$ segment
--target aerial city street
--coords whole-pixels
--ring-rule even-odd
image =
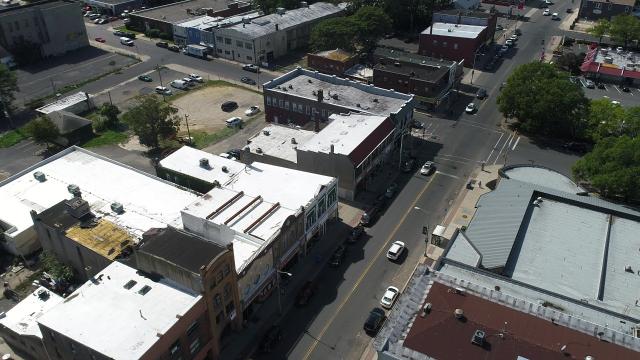
[[[246,0],[4,0],[0,6],[0,270],[4,289],[0,302],[0,354],[3,360],[116,359],[280,359],[321,360],[344,359],[639,359],[640,355],[640,53],[640,8],[633,0],[354,0],[350,1]]]

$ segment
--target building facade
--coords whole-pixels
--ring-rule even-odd
[[[216,56],[245,63],[257,64],[263,66],[270,66],[274,60],[292,51],[308,45],[312,26],[318,22],[324,19],[341,15],[343,11],[341,7],[328,3],[319,2],[309,5],[302,1],[300,8],[291,10],[279,8],[276,13],[245,21],[241,24],[215,30],[216,42]]]
[[[451,9],[447,10],[440,10],[433,13],[432,18],[433,23],[439,22],[442,23],[467,25],[486,26],[487,28],[486,38],[482,41],[487,41],[494,38],[495,32],[495,28],[497,24],[497,13],[487,12],[470,9],[469,10],[461,9]]]
[[[602,19],[611,20],[613,17],[621,15],[629,15],[633,12],[636,1],[634,0],[581,0],[578,18],[592,21],[596,21]]]
[[[136,9],[141,8],[144,3],[147,3],[142,0],[86,0],[86,4],[94,8],[100,9],[104,13],[109,14],[113,16],[120,16],[126,10],[130,12]]]
[[[40,57],[58,56],[74,50],[88,46],[89,43],[80,4],[74,1],[54,1],[38,2],[25,5],[5,8],[0,10],[0,45],[10,52],[23,44],[30,46],[36,46]]]
[[[335,49],[333,50],[323,51],[315,53],[311,53],[307,54],[307,67],[322,72],[326,74],[335,75],[343,77],[345,72],[359,62],[356,55],[341,49]]]

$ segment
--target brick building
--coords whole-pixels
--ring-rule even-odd
[[[448,10],[442,10],[435,12],[432,16],[432,23],[440,22],[443,23],[456,24],[471,25],[484,26],[488,27],[487,38],[492,38],[495,34],[495,29],[497,22],[497,13],[486,12],[475,10],[450,9]]]
[[[416,107],[429,110],[433,110],[441,105],[449,104],[451,90],[457,86],[463,74],[462,63],[450,60],[436,59],[391,48],[378,47],[374,52],[374,61],[373,84],[378,87],[395,90],[403,93],[414,94],[417,100]]]
[[[592,21],[596,21],[602,19],[610,20],[614,17],[620,15],[626,15],[631,14],[635,6],[636,0],[582,0],[580,6],[578,18],[581,19],[586,19]]]
[[[344,72],[358,63],[357,58],[355,55],[347,51],[340,49],[335,49],[333,50],[322,51],[312,54],[307,54],[307,67],[320,71],[327,74],[340,76],[344,76]]]

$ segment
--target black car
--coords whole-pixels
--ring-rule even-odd
[[[366,333],[371,335],[375,335],[380,328],[385,318],[385,313],[383,309],[377,308],[373,308],[370,313],[366,321],[365,322],[363,327]]]
[[[331,257],[329,263],[330,267],[336,267],[340,266],[346,255],[346,248],[344,245],[340,245],[334,252]]]
[[[122,31],[118,30],[113,32],[114,35],[120,37],[124,37],[126,33]]]
[[[166,42],[162,41],[158,42],[156,44],[157,47],[165,48],[168,48],[169,46],[170,45]]]
[[[626,86],[622,86],[621,90],[624,92],[630,92],[630,88]]]
[[[354,243],[364,234],[365,230],[363,226],[361,225],[357,225],[357,226],[353,228],[347,240],[348,243]]]
[[[221,105],[221,109],[226,112],[230,112],[238,108],[238,104],[234,101],[226,101]]]
[[[175,52],[179,52],[180,50],[180,48],[179,47],[175,45],[172,45],[168,47],[168,50]]]
[[[479,89],[478,90],[476,96],[479,99],[483,99],[487,97],[487,91],[485,89],[481,88]]]
[[[515,29],[514,32],[515,35],[520,36],[522,35],[522,31],[519,29]]]
[[[251,85],[255,85],[256,83],[256,81],[250,78],[246,77],[242,77],[240,82]]]
[[[300,290],[297,295],[296,300],[296,305],[301,306],[308,304],[315,291],[313,283],[311,281],[307,281]]]
[[[237,159],[240,159],[241,150],[239,149],[231,149],[227,151],[227,155],[228,154],[233,157]]]
[[[571,8],[567,8],[566,12],[569,13],[573,13],[573,9]]]
[[[563,148],[567,150],[579,153],[584,153],[588,152],[589,148],[589,145],[585,143],[579,142],[575,142],[571,141],[573,142],[568,142],[563,145]]]
[[[268,329],[261,341],[259,349],[260,353],[270,353],[277,344],[281,341],[282,337],[282,331],[279,325],[274,325]]]

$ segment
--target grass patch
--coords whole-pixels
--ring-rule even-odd
[[[192,131],[191,135],[193,138],[194,143],[194,147],[201,149],[210,145],[218,142],[235,134],[239,130],[236,128],[228,128],[226,127],[214,133],[209,133],[202,131]]]
[[[5,134],[0,134],[0,148],[7,148],[12,146],[29,137],[26,131],[20,128],[19,129],[11,130],[4,133]]]
[[[109,145],[118,144],[123,142],[127,140],[129,136],[127,132],[121,132],[110,130],[105,131],[105,132],[98,134],[92,139],[82,145],[82,147],[87,148]]]
[[[21,293],[31,286],[32,282],[39,279],[41,276],[43,272],[43,270],[38,270],[32,274],[15,288],[14,291],[22,295]]]

